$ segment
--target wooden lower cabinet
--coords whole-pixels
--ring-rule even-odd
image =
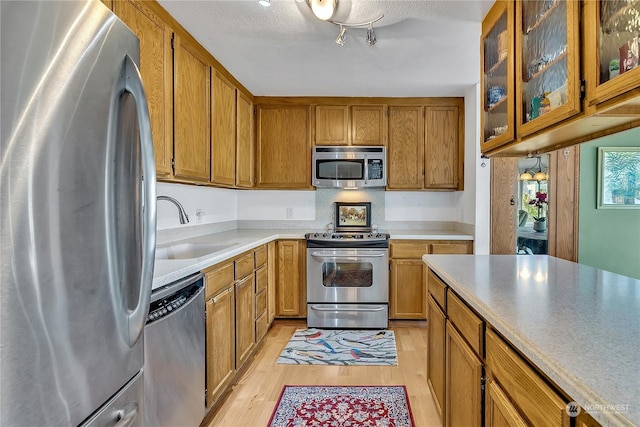
[[[254,315],[255,305],[255,279],[252,274],[236,283],[235,287],[236,301],[236,360],[236,368],[240,368],[249,357],[255,344],[255,319]]]
[[[522,418],[513,404],[509,400],[505,393],[496,382],[490,381],[487,386],[485,393],[485,427],[527,427],[526,421]]]
[[[391,266],[390,278],[389,319],[426,319],[427,315],[426,308],[427,304],[426,289],[424,277],[425,263],[420,259],[405,259],[395,260],[390,260]]]
[[[507,343],[493,330],[488,329],[486,335],[486,366],[491,379],[499,383],[513,404],[527,421],[532,425],[538,425],[552,427],[568,427],[571,423],[570,418],[566,411],[567,400],[558,394],[527,362]]]
[[[235,293],[232,281],[228,287],[218,293],[206,302],[206,404],[209,409],[224,392],[231,383],[235,374]],[[207,273],[207,280],[211,277],[211,273]]]
[[[473,241],[437,240],[394,240],[390,241],[390,271],[389,284],[390,288],[389,301],[389,319],[402,319],[423,320],[427,319],[427,301],[426,268],[421,256],[425,254],[468,254],[473,253]]]
[[[293,317],[295,318],[306,317],[306,288],[305,249],[306,245],[304,240],[278,240],[277,245],[277,317]]]
[[[277,298],[276,285],[276,269],[277,265],[276,252],[276,241],[267,244],[267,295],[267,307],[268,323],[271,324],[276,315]]]
[[[205,271],[206,283],[205,297],[206,306],[206,408],[211,408],[230,387],[237,374],[252,354],[268,330],[271,321],[268,316],[268,294],[273,285],[269,278],[270,253],[266,244],[253,250],[211,267]]]
[[[441,419],[444,425],[445,383],[445,331],[446,319],[444,314],[433,298],[429,295],[428,300],[428,330],[427,381]]]
[[[447,321],[446,332],[446,341],[445,392],[446,396],[445,411],[445,426],[450,427],[462,426],[469,427],[479,427],[482,423],[482,384],[483,366],[482,362],[451,323]]]

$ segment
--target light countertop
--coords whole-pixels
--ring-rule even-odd
[[[487,321],[565,392],[604,426],[615,425],[631,426],[640,424],[640,280],[544,255],[424,255],[423,260],[432,269],[459,295]]]
[[[162,244],[158,247],[167,246],[178,242],[185,243],[200,243],[233,244],[229,247],[199,258],[167,260],[156,260],[154,272],[153,289],[158,288],[236,256],[244,252],[271,241],[279,239],[303,239],[305,233],[313,230],[301,229],[237,229],[228,231],[210,234]],[[392,239],[456,240],[473,240],[473,236],[455,231],[437,230],[380,230],[390,233]]]

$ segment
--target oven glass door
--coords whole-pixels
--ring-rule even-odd
[[[370,262],[363,262],[353,261],[339,262],[337,260],[333,262],[329,261],[322,263],[322,286],[330,288],[370,288],[373,284],[373,264]]]
[[[313,303],[388,303],[388,249],[322,249],[308,248],[307,253],[307,301]]]

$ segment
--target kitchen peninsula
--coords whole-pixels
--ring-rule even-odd
[[[638,370],[638,355],[640,351],[640,280],[548,256],[498,255],[424,255],[423,260],[429,269],[428,280],[430,307],[441,313],[441,330],[447,329],[442,335],[443,354],[440,358],[448,369],[451,363],[460,363],[460,359],[448,360],[461,354],[460,347],[472,361],[469,365],[482,375],[479,384],[487,378],[486,423],[492,425],[490,414],[497,413],[503,420],[507,413],[522,422],[545,419],[544,425],[569,425],[568,415],[575,416],[568,404],[573,401],[579,405],[578,412],[587,412],[601,425],[640,425],[640,374]],[[439,395],[442,416],[455,416],[455,394],[460,391],[447,386],[446,397]],[[438,402],[438,383],[443,389],[443,379],[428,374]],[[455,370],[446,373],[447,384],[456,375]],[[539,385],[542,390],[539,394],[531,385]]]

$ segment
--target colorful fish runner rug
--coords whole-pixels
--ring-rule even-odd
[[[393,427],[414,427],[414,422],[405,386],[297,386],[285,385],[283,390],[267,427],[302,427],[321,426],[344,427],[374,427],[378,426]]]
[[[398,364],[394,332],[389,330],[330,330],[310,328],[296,331],[280,355],[277,361],[278,364],[314,364],[337,365],[385,365],[394,366]]]

